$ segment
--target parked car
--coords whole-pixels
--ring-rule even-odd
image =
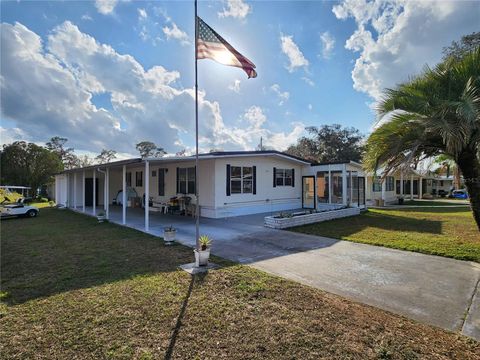
[[[455,190],[453,191],[451,196],[454,198],[461,199],[468,199],[468,194],[466,190],[460,189],[462,190]]]
[[[39,209],[36,207],[28,205],[21,203],[16,203],[12,204],[8,204],[0,206],[0,217],[36,217],[39,213]]]
[[[444,198],[449,194],[448,191],[446,191],[442,189],[441,189],[439,190],[438,191],[438,195],[443,198]]]

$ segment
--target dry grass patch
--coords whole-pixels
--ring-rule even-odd
[[[475,341],[371,307],[355,303],[340,297],[272,276],[257,270],[217,259],[224,267],[205,276],[191,277],[176,267],[192,259],[191,249],[181,246],[165,247],[160,239],[112,224],[97,224],[95,219],[65,211],[44,210],[39,218],[2,221],[2,289],[4,293],[0,326],[0,350],[4,359],[45,358],[70,359],[108,358],[117,359],[255,359],[356,359],[361,358],[386,359],[476,359],[480,353],[480,345]]]

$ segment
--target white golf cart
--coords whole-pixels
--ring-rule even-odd
[[[19,202],[11,204],[4,204],[0,205],[0,215],[3,219],[3,217],[32,217],[30,218],[36,217],[39,213],[39,209],[36,207]]]

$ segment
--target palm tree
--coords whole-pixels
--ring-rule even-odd
[[[406,165],[426,158],[444,155],[454,160],[464,177],[466,187],[469,193],[471,207],[477,225],[480,231],[480,48],[476,48],[459,60],[449,59],[432,69],[428,68],[419,76],[395,88],[386,90],[377,110],[380,120],[377,129],[368,137],[364,162],[368,170],[375,171],[380,165],[386,169],[385,173],[392,172]]]

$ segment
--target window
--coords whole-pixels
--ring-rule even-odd
[[[177,193],[188,194],[195,194],[195,167],[188,168],[177,168]]]
[[[152,174],[151,175],[152,177],[156,177],[156,172],[157,174],[156,170],[152,170]]]
[[[380,178],[381,177],[377,176],[373,178],[372,189],[373,192],[381,192],[381,187],[382,189]]]
[[[276,169],[275,172],[275,182],[276,186],[292,186],[293,176],[293,170],[291,169]]]
[[[230,188],[231,194],[253,193],[253,167],[247,167],[231,166],[230,171]]]
[[[136,171],[136,187],[142,187],[143,185],[143,172],[141,171]]]
[[[387,176],[386,179],[386,191],[394,191],[395,188],[394,177],[390,176]]]
[[[131,187],[132,183],[132,174],[131,172],[127,172],[126,175],[126,185]]]

